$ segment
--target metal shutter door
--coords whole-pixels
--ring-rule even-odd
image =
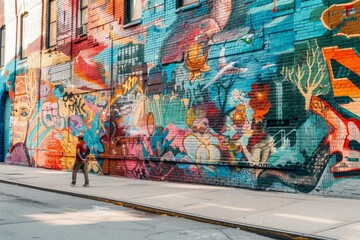
[[[4,160],[5,158],[6,156],[11,143],[10,134],[10,119],[12,106],[11,105],[11,101],[9,96],[7,96],[6,99],[5,103],[4,118],[4,141],[3,145],[4,155]],[[2,160],[3,162],[3,159],[1,159]]]

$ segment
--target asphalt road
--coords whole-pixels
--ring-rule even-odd
[[[94,239],[155,240],[201,240],[205,239],[212,240],[261,240],[270,239],[255,234],[215,225],[207,224],[185,219],[157,215],[126,208],[119,206],[91,200],[15,186],[0,183],[0,240],[42,239],[46,240],[67,239],[84,239],[89,240]]]

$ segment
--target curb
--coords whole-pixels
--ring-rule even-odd
[[[173,217],[179,217],[196,221],[211,224],[223,226],[242,230],[264,236],[276,239],[283,240],[335,240],[332,238],[326,238],[313,235],[305,234],[277,229],[273,228],[262,227],[254,225],[242,223],[238,223],[216,219],[201,216],[162,208],[135,203],[127,201],[116,200],[108,198],[94,196],[83,194],[48,188],[11,181],[5,180],[0,179],[0,183],[10,184],[44,191],[67,195],[81,198],[103,202],[125,207],[155,214],[161,215],[165,215]]]

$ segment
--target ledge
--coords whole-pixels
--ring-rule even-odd
[[[21,58],[19,57],[17,61],[17,64],[20,65],[25,64],[27,62],[28,58],[27,57],[23,58]]]
[[[43,53],[50,53],[57,50],[57,46],[51,46],[53,47],[49,47],[45,49],[44,49]]]
[[[124,25],[123,24],[123,28],[126,28],[141,24],[142,23],[142,19],[140,17],[140,19],[132,21]]]
[[[192,4],[177,8],[175,12],[178,13],[189,10],[196,8],[201,6],[201,3],[199,2]]]
[[[87,35],[82,35],[78,37],[73,40],[73,43],[78,43],[83,41],[89,38],[88,37]]]

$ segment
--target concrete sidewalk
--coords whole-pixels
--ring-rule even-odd
[[[90,175],[90,188],[82,188],[83,176],[79,171],[78,178],[78,184],[75,188],[70,186],[71,178],[71,172],[66,172],[1,164],[0,169],[0,182],[15,184],[55,192],[109,202],[151,212],[183,217],[200,221],[233,227],[281,239],[360,239],[360,200],[323,197],[301,194],[292,194],[273,192],[265,192],[223,187],[140,180],[106,176]]]

